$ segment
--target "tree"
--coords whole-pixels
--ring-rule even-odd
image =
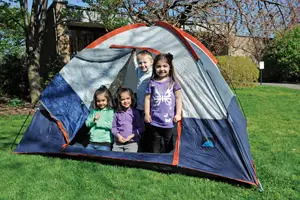
[[[228,46],[232,45],[232,35],[234,34],[251,36],[256,49],[254,56],[258,62],[261,58],[264,47],[259,40],[256,40],[257,37],[270,38],[275,31],[285,29],[300,21],[297,11],[299,5],[297,0],[254,0],[200,0],[170,0],[166,1],[160,0],[127,0],[123,2],[121,10],[126,12],[133,22],[140,22],[149,24],[153,24],[157,21],[165,21],[179,28],[185,29],[193,34],[196,32],[202,32],[211,33],[212,37],[211,41],[216,41],[215,48],[218,48],[222,43]]]
[[[266,65],[265,69],[266,75],[264,78],[265,81],[286,82],[293,82],[300,83],[300,24],[290,29],[276,34],[274,39],[267,49],[265,53],[264,58]]]
[[[118,0],[104,0],[100,1],[98,0],[85,0],[83,1],[89,4],[90,9],[98,13],[101,17],[101,22],[103,26],[107,31],[108,32],[120,27],[121,27],[130,23],[130,19],[126,16],[128,15],[122,11],[122,1]]]
[[[24,28],[24,23],[20,9],[16,8],[10,7],[10,4],[5,2],[0,3],[0,62],[6,56],[10,55],[14,55],[19,56],[23,54],[25,49],[24,48],[25,44],[23,26]]]
[[[17,51],[23,50],[25,55],[25,60],[23,64],[27,70],[27,74],[28,78],[25,78],[28,82],[30,94],[29,95],[32,103],[36,102],[39,98],[42,87],[40,72],[40,56],[42,43],[44,34],[46,31],[45,25],[46,21],[46,16],[48,4],[48,0],[33,0],[31,7],[30,9],[29,0],[19,0],[20,6],[15,5],[16,0],[0,0],[1,9],[0,12],[0,23],[6,26],[1,26],[0,33],[4,35],[0,39],[1,44],[0,51],[2,47],[4,53],[8,54]],[[63,12],[62,16],[67,16],[69,12]],[[5,59],[5,66],[9,66],[9,62]],[[17,65],[13,64],[12,69],[15,69]],[[16,60],[24,60],[18,56]],[[20,71],[23,71],[24,67],[20,66]],[[24,48],[19,48],[21,43]],[[11,54],[8,58],[12,58]],[[49,28],[55,28],[54,26]]]
[[[41,88],[40,66],[41,44],[42,46],[43,36],[46,30],[45,24],[48,4],[48,0],[33,0],[32,2],[31,9],[29,3],[31,1],[25,0],[19,0],[20,8],[9,8],[10,4],[16,2],[13,0],[0,0],[0,2],[4,2],[6,10],[1,9],[1,13],[0,22],[3,17],[4,21],[6,16],[11,16],[11,20],[14,21],[21,18],[23,21],[19,20],[20,26],[18,26],[18,34],[13,33],[9,34],[0,31],[0,35],[2,33],[9,38],[10,42],[9,44],[12,44],[12,38],[17,37],[23,37],[23,40],[25,48],[25,65],[28,71],[28,80],[29,84],[30,96],[32,103],[37,101],[39,97],[42,87]],[[101,10],[99,10],[100,14],[103,15],[103,21],[108,30],[111,30],[120,26],[124,25],[129,22],[122,17],[118,17],[113,8],[120,1],[104,1],[103,6]],[[59,19],[57,19],[55,26],[59,24],[65,23],[69,21],[80,20],[84,11],[85,10],[79,9],[71,10],[65,9],[60,11],[59,15]],[[14,12],[19,15],[17,16],[8,15],[10,10],[16,10],[19,12]],[[3,46],[6,52],[8,48]],[[90,10],[95,8],[91,6],[91,9],[87,8]],[[11,26],[13,31],[14,26]],[[10,45],[13,47],[15,45]]]
[[[39,72],[40,70],[40,62],[39,64],[40,57],[40,53],[42,42],[42,37],[45,30],[46,12],[47,12],[48,0],[33,0],[30,12],[29,11],[29,7],[28,0],[20,0],[20,8],[22,12],[24,21],[24,28],[26,43],[26,59],[25,64],[28,70],[28,77],[30,92],[30,97],[32,103],[36,102],[39,98],[41,90],[41,84],[40,80],[41,80]]]
[[[23,66],[25,53],[25,45],[24,32],[23,28],[24,26],[24,22],[21,10],[18,8],[10,6],[10,3],[6,2],[0,1],[0,95],[12,97],[16,96],[24,98],[28,93],[28,87],[26,73],[26,68]]]
[[[96,0],[84,0],[90,4],[91,9],[97,10],[102,16],[103,21],[108,30],[112,30],[129,22],[133,23],[142,22],[150,25],[159,20],[167,22],[192,33],[199,31],[209,33],[213,33],[213,42],[218,41],[212,46],[216,47],[221,46],[219,42],[228,46],[232,44],[232,34],[242,34],[254,37],[271,37],[276,30],[286,29],[299,22],[299,16],[296,11],[300,8],[297,0],[288,0],[284,1],[280,0],[202,0],[169,0],[165,1],[161,0],[127,0],[123,1],[115,0],[106,0],[102,1]],[[48,0],[33,0],[30,10],[28,0],[19,0],[21,12],[24,20],[23,26],[25,35],[26,57],[25,65],[27,66],[31,101],[34,102],[39,98],[41,87],[40,78],[40,53],[42,42],[42,38],[45,31],[45,25]],[[257,48],[255,58],[259,60],[263,48],[259,42],[254,46]]]

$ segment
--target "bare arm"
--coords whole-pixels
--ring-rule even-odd
[[[150,114],[150,96],[151,98],[150,94],[146,94],[145,97],[145,102],[144,106],[145,110],[145,121],[146,123],[150,123],[152,120]]]
[[[182,103],[181,90],[177,90],[176,92],[175,90],[175,95],[176,107],[176,111],[173,121],[176,122],[177,122],[181,120],[182,112]]]

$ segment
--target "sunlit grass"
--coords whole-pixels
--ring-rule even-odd
[[[101,164],[97,162],[57,158],[37,155],[16,155],[11,153],[10,148],[26,116],[0,116],[0,199],[107,199],[111,200],[124,199],[181,199],[277,199],[300,199],[300,90],[264,86],[255,88],[238,89],[237,94],[241,102],[248,121],[248,129],[252,155],[256,164],[258,176],[265,190],[262,194],[255,187],[249,188],[204,178],[194,177],[178,174],[169,174],[148,170]],[[21,140],[22,134],[17,141]]]

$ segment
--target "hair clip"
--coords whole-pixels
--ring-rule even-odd
[[[168,59],[173,60],[173,55],[171,53],[167,53],[167,55],[166,55]]]

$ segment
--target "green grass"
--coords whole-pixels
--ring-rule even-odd
[[[263,86],[255,88],[238,89],[237,93],[245,112],[248,122],[248,129],[252,155],[255,161],[258,176],[265,190],[262,194],[255,187],[249,188],[204,178],[194,177],[178,174],[169,174],[148,170],[100,164],[101,163],[34,155],[15,155],[10,151],[10,147],[26,116],[0,116],[0,199],[107,199],[111,200],[124,199],[134,200],[139,199],[197,199],[276,199],[300,199],[300,90]]]

